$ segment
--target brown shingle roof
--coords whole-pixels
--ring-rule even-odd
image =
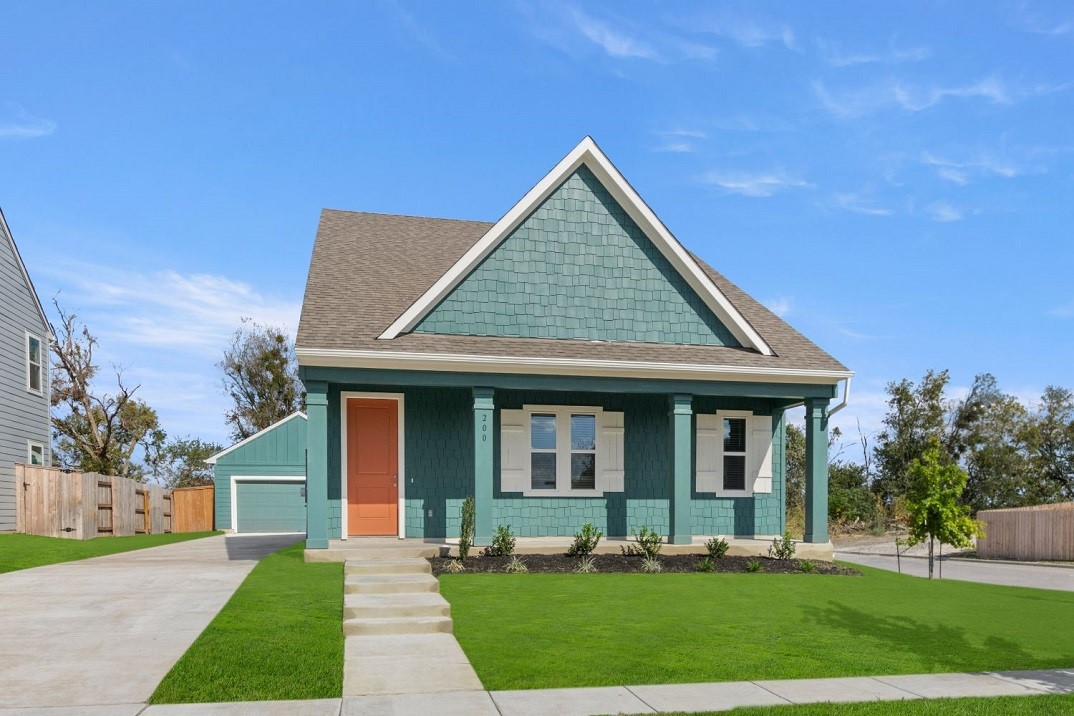
[[[619,342],[594,342],[574,340],[464,336],[411,333],[387,341],[376,338],[491,228],[492,223],[328,210],[322,212],[311,262],[296,343],[299,349],[343,349],[517,357],[543,357],[717,365],[745,367],[847,371],[844,366],[696,256],[699,265],[776,353],[766,357],[751,349],[725,347]]]

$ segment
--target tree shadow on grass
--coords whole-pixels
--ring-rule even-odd
[[[933,624],[921,622],[909,617],[890,617],[877,615],[830,601],[826,608],[808,607],[803,610],[806,617],[816,623],[852,636],[874,640],[881,643],[881,647],[896,652],[914,654],[920,662],[922,671],[935,673],[1020,668],[1035,668],[1041,663],[1041,657],[1030,652],[1014,641],[991,635],[986,638],[983,643],[971,641],[967,636],[965,629],[945,624]]]

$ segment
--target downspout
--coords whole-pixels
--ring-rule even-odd
[[[851,385],[852,376],[848,376],[845,380],[844,386],[843,397],[842,401],[837,405],[830,409],[829,408],[828,415],[829,417],[842,410],[848,405]]]

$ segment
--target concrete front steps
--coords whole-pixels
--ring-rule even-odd
[[[450,606],[439,593],[439,582],[432,576],[430,565],[426,559],[418,557],[403,558],[394,557],[366,557],[348,560],[345,564],[344,633],[348,636],[407,634],[452,633]]]
[[[459,691],[483,694],[481,683],[454,636],[449,603],[439,594],[439,585],[424,554],[402,554],[397,547],[375,548],[376,557],[363,550],[361,556],[350,556],[345,563],[344,614],[345,651],[343,696],[377,696],[438,691]]]

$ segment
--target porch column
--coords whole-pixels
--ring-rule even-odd
[[[671,474],[669,515],[670,519],[668,542],[672,544],[690,544],[692,540],[690,518],[692,462],[692,395],[670,395],[669,400]]]
[[[474,403],[474,457],[475,545],[488,546],[491,542],[493,531],[493,514],[492,505],[494,489],[494,463],[493,459],[494,433],[494,390],[490,388],[475,388],[473,389]]]
[[[328,521],[328,406],[327,383],[319,381],[310,381],[305,383],[307,395],[307,455],[306,478],[307,510],[307,549],[326,549],[328,545],[327,525]]]
[[[804,541],[808,543],[825,543],[829,542],[828,527],[828,399],[808,399],[805,404],[806,412],[805,418],[806,422],[805,446],[806,450],[805,524]]]

